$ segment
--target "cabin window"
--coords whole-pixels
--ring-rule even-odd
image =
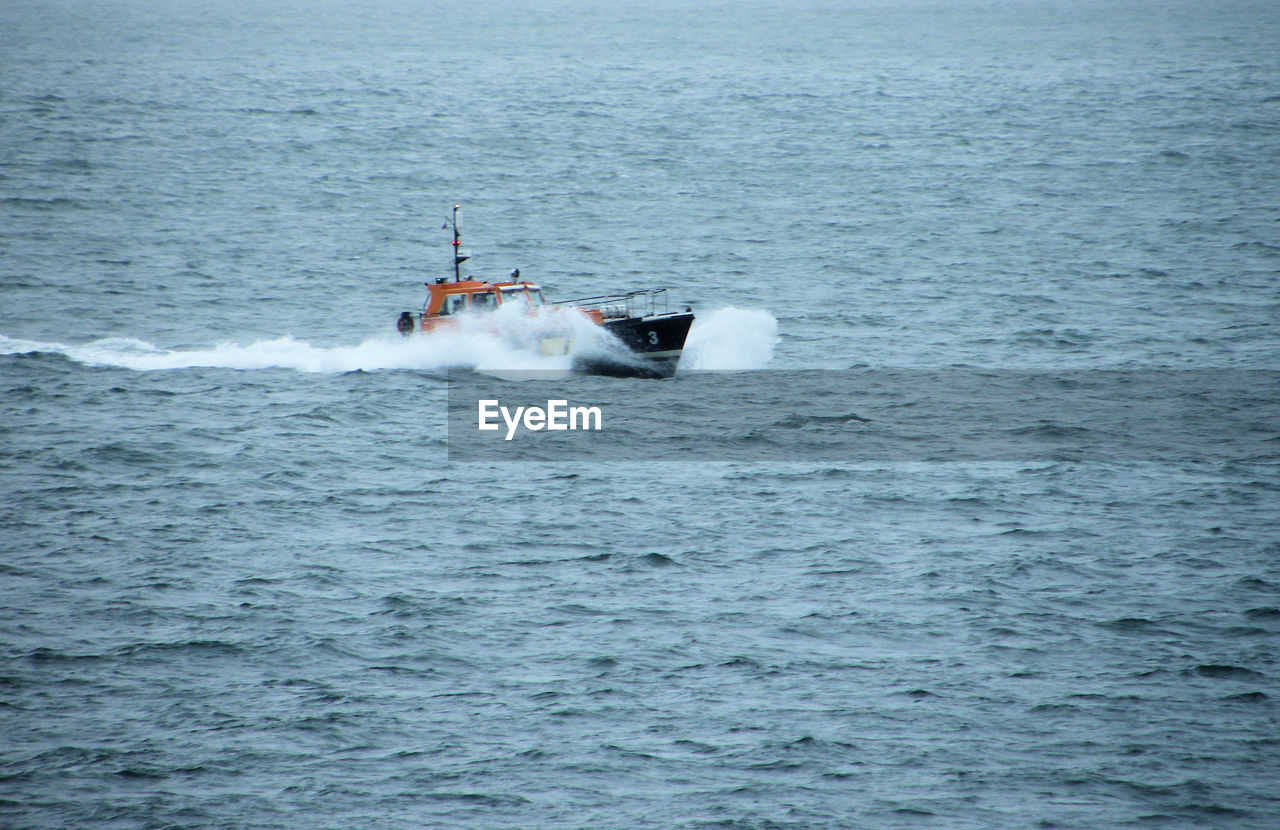
[[[484,310],[495,308],[496,303],[494,295],[491,291],[489,292],[479,292],[471,295],[471,303],[473,308]]]
[[[446,296],[439,314],[446,315],[460,313],[466,310],[467,298],[465,294],[456,294]]]
[[[527,290],[528,299],[535,306],[544,304],[544,300],[540,289],[536,288],[531,288]]]
[[[501,299],[503,304],[512,303],[519,305],[528,306],[530,303],[523,287],[516,289],[503,289],[501,293]]]

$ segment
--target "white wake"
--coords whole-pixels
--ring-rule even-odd
[[[575,359],[618,348],[604,331],[578,314],[506,315],[500,310],[489,316],[458,317],[458,326],[405,337],[390,333],[349,346],[317,346],[289,336],[251,341],[247,344],[221,343],[206,348],[166,349],[136,338],[107,338],[80,344],[32,341],[0,335],[0,355],[39,353],[59,354],[84,365],[117,367],[140,371],[218,368],[249,370],[285,368],[313,374],[405,369],[434,371],[458,367],[482,371],[569,371]],[[690,370],[738,370],[763,368],[770,360],[777,335],[777,322],[768,312],[726,308],[698,316],[690,332],[680,368]],[[542,342],[548,337],[567,334],[568,353],[545,354]]]

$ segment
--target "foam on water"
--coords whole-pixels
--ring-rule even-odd
[[[281,368],[314,373],[334,373],[399,369],[438,370],[451,368],[556,370],[567,368],[574,354],[600,348],[594,326],[577,316],[551,311],[531,316],[499,310],[491,315],[458,318],[455,326],[409,337],[401,337],[391,334],[375,336],[351,346],[322,347],[288,336],[256,340],[246,345],[224,342],[208,348],[165,349],[143,340],[131,338],[108,338],[77,345],[13,339],[0,334],[0,353],[54,353],[87,365],[120,367],[141,371],[171,370],[200,367],[246,370]],[[573,345],[567,354],[543,354],[539,347],[545,337],[563,336]]]
[[[778,335],[777,320],[767,311],[725,307],[698,317],[690,330],[680,368],[707,371],[729,371],[762,369],[770,362]]]
[[[248,344],[221,343],[208,348],[166,349],[141,339],[112,337],[79,344],[23,340],[0,335],[0,354],[57,353],[84,365],[117,367],[140,371],[216,368],[251,370],[284,368],[312,374],[405,369],[430,371],[461,367],[482,371],[563,371],[569,369],[574,358],[598,356],[621,348],[605,331],[579,315],[551,309],[534,316],[498,310],[491,315],[460,318],[456,326],[406,338],[388,334],[372,337],[352,346],[321,347],[289,336],[256,340]],[[763,368],[770,360],[777,330],[776,320],[766,312],[726,308],[697,319],[690,333],[682,368],[713,371]],[[570,343],[567,353],[545,355],[539,348],[544,339],[563,337]]]
[[[6,354],[29,353],[61,354],[77,362],[94,366],[110,366],[142,371],[174,370],[200,367],[245,370],[284,368],[313,373],[337,373],[361,370],[408,369],[433,370],[467,365],[478,368],[499,361],[506,367],[523,364],[523,368],[554,368],[555,359],[511,347],[495,337],[479,334],[466,338],[452,333],[409,338],[402,340],[379,336],[352,346],[321,347],[289,336],[258,340],[248,344],[222,343],[203,349],[164,349],[146,341],[129,338],[109,338],[78,345],[18,340],[0,336],[0,351]]]

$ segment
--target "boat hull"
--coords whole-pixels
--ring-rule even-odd
[[[676,371],[694,315],[689,312],[674,313],[606,320],[600,324],[628,350],[629,354],[615,358],[595,357],[579,360],[577,370],[587,373],[623,377],[640,377],[659,378],[670,377]]]

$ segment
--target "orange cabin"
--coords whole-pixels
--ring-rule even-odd
[[[515,303],[531,311],[535,308],[547,304],[538,285],[527,281],[491,283],[473,279],[451,282],[439,282],[427,285],[429,292],[421,314],[421,330],[427,332],[441,324],[449,322],[451,317],[463,313],[478,311],[492,311],[500,306]],[[600,323],[603,318],[598,310],[584,310],[595,322]]]

